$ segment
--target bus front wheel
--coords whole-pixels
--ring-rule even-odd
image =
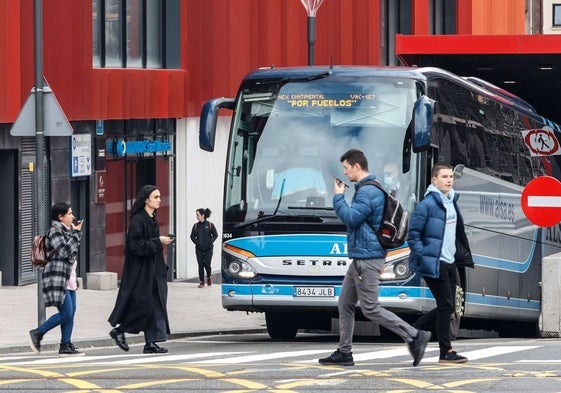
[[[457,281],[456,288],[454,303],[454,312],[451,318],[450,332],[450,336],[451,340],[456,340],[459,334],[461,319],[464,313],[465,309],[465,292],[461,284],[460,277],[458,272],[456,269],[456,277]]]
[[[270,337],[274,340],[291,340],[295,338],[298,331],[298,327],[291,315],[282,313],[266,312],[265,315],[267,331]]]

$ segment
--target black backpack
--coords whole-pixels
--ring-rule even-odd
[[[371,222],[367,220],[368,224],[376,234],[381,245],[385,249],[399,247],[406,241],[408,233],[408,213],[403,208],[400,202],[386,191],[380,183],[374,180],[368,180],[359,186],[374,185],[384,193],[385,199],[382,221],[377,231],[373,226]]]

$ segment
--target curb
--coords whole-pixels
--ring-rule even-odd
[[[222,330],[217,330],[196,331],[185,333],[173,333],[168,335],[168,341],[186,338],[206,336],[209,335],[236,335],[249,334],[266,333],[267,329],[248,329]],[[84,339],[72,342],[76,347],[76,348],[84,350],[89,348],[110,347],[116,347],[114,340],[109,337],[109,329],[107,332],[107,338],[100,338]],[[7,354],[32,352],[29,345],[16,345],[18,346],[2,347],[0,349],[0,354]],[[144,337],[142,333],[137,335],[127,335],[126,338],[128,344],[144,344]],[[58,351],[59,347],[59,343],[49,343],[41,346],[42,352]]]

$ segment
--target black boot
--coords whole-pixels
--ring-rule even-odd
[[[30,331],[29,332],[29,340],[31,349],[36,353],[39,354],[40,352],[41,345],[40,344],[43,337],[43,334],[38,330],[40,329],[34,329]]]

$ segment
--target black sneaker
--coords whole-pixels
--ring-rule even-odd
[[[338,349],[328,357],[319,359],[319,363],[323,365],[333,365],[350,366],[354,366],[354,362],[353,360],[352,353],[343,353]]]
[[[30,331],[29,332],[29,338],[30,346],[34,353],[35,353],[39,354],[41,350],[40,351],[41,346],[40,343],[43,337],[43,336],[38,329],[34,329]]]
[[[79,352],[72,343],[63,343],[65,344],[60,344],[59,355],[59,356],[63,357],[76,356],[83,356],[84,354],[83,352]]]
[[[409,345],[408,343],[409,351],[413,357],[413,366],[417,366],[420,362],[423,357],[426,347],[431,338],[431,332],[427,331],[419,330],[417,335]]]
[[[469,361],[466,357],[459,355],[454,351],[448,351],[445,356],[440,356],[439,361],[439,363],[465,363]]]

